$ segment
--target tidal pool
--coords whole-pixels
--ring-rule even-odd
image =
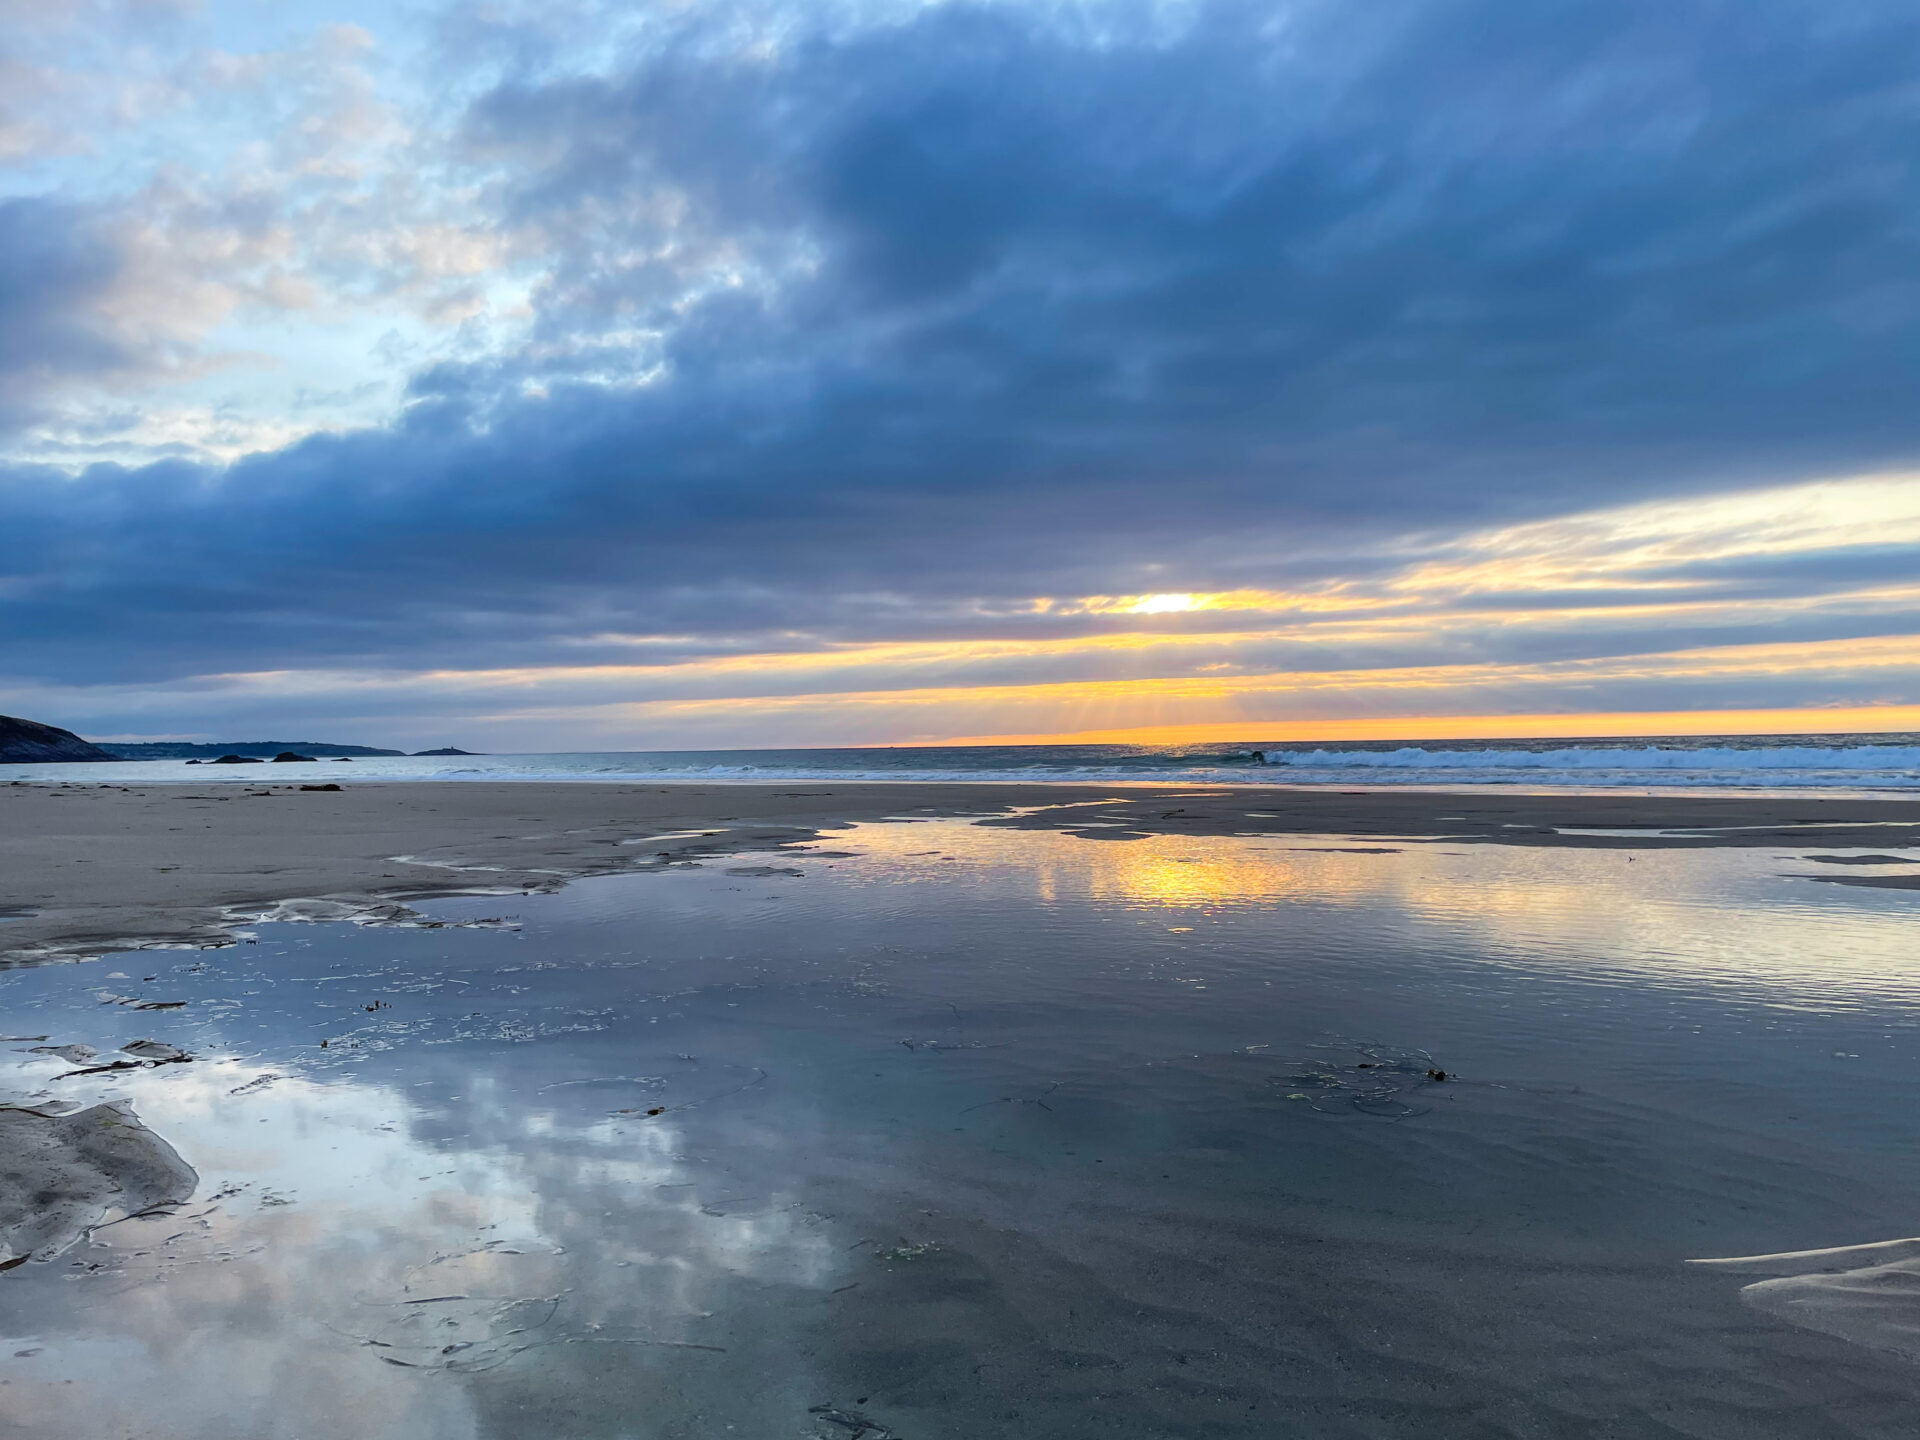
[[[1742,1297],[1750,1276],[1686,1261],[1871,1244],[1920,1234],[1920,894],[1821,884],[1831,867],[1773,850],[1588,850],[1299,838],[1089,840],[942,820],[849,828],[805,852],[584,881],[553,895],[463,898],[422,906],[435,928],[270,923],[226,951],[150,951],[0,973],[4,1034],[0,1085],[14,1106],[124,1104],[199,1177],[188,1201],[104,1225],[57,1257],[0,1272],[0,1437],[790,1437],[1908,1436],[1920,1411],[1920,1365],[1874,1325],[1797,1323],[1791,1308]],[[193,1059],[87,1072],[141,1039]],[[90,1064],[33,1047],[91,1046]]]

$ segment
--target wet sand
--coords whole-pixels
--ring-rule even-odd
[[[26,1263],[0,1274],[0,1440],[106,1433],[170,1440],[793,1436],[795,1440],[1119,1437],[1134,1440],[1656,1440],[1660,1437],[1907,1437],[1920,1399],[1905,1255],[1920,1178],[1920,969],[1911,964],[1912,897],[1818,885],[1811,855],[1893,856],[1883,835],[1870,848],[1417,843],[1380,834],[1150,835],[1112,845],[1053,830],[938,820],[854,826],[784,852],[594,876],[537,896],[421,899],[419,925],[258,924],[253,945],[0,971],[0,1094],[73,1128],[113,1105],[168,1147],[143,1185],[74,1136],[17,1120],[81,1190],[59,1229],[19,1233]],[[95,1223],[104,1179],[140,1214]]]
[[[1676,849],[1725,846],[1902,848],[1920,844],[1920,800],[1893,798],[1353,791],[1285,787],[1203,788],[1001,784],[673,785],[498,783],[355,783],[328,766],[176,786],[12,784],[0,790],[0,964],[94,955],[137,945],[215,945],[230,942],[235,928],[297,901],[305,918],[388,913],[414,899],[459,893],[548,891],[572,878],[683,863],[716,854],[779,850],[848,824],[890,817],[979,816],[991,825],[1070,833],[1090,840],[1125,841],[1155,834],[1192,836],[1326,834],[1373,838],[1593,848]],[[1823,874],[1826,883],[1873,888],[1916,888],[1920,876],[1894,871]],[[339,783],[339,792],[301,788]]]

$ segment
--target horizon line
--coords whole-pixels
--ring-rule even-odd
[[[1011,733],[820,743],[625,746],[614,750],[591,746],[564,750],[519,750],[511,747],[471,752],[497,754],[687,753],[768,750],[901,749],[1107,744],[1159,746],[1232,743],[1342,741],[1515,740],[1807,736],[1830,734],[1895,734],[1920,731],[1920,705],[1780,709],[1551,713],[1500,715],[1373,717],[1312,720],[1253,720],[1100,728],[1075,731]],[[263,744],[261,740],[201,740],[174,735],[161,738],[89,738],[93,744]],[[390,748],[359,740],[310,740],[302,743]]]
[[[1105,728],[1071,732],[982,735],[894,743],[890,748],[934,748],[942,746],[1130,743],[1170,745],[1264,739],[1293,743],[1317,741],[1676,738],[1715,735],[1733,737],[1920,732],[1920,705],[1838,707],[1815,709],[1551,713],[1463,716],[1440,716],[1224,722]]]

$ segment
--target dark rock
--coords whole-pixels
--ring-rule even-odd
[[[15,717],[0,716],[0,763],[63,763],[113,761],[120,758],[64,729]]]
[[[473,755],[479,752],[470,752],[454,747],[446,747],[437,749],[426,750],[419,752],[413,752],[415,756],[436,757],[443,756],[452,757]]]
[[[302,755],[292,751],[284,751],[272,757],[274,763],[311,763],[315,762],[316,757],[309,755]]]
[[[308,784],[300,786],[301,791],[314,792],[340,792],[342,787],[334,782],[324,784]]]
[[[230,742],[170,742],[108,743],[98,747],[119,758],[145,760],[196,758],[205,761],[227,753],[267,759],[286,751],[323,758],[382,756],[402,756],[402,751],[363,746],[310,741],[268,741]]]
[[[235,754],[226,754],[207,762],[213,764],[239,764],[266,763],[260,759],[255,757],[246,757]]]

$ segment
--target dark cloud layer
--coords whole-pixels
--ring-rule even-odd
[[[702,638],[843,634],[892,596],[902,634],[952,633],[952,600],[1284,584],[1357,567],[1377,539],[1907,461],[1920,449],[1920,266],[1916,268],[1920,15],[1895,3],[1397,3],[1373,6],[1210,4],[1174,19],[1143,9],[944,6],[857,28],[793,13],[772,47],[742,43],[740,16],[704,10],[591,73],[553,63],[539,33],[465,23],[459,43],[499,73],[458,119],[450,164],[488,181],[497,227],[543,257],[532,327],[514,351],[417,374],[408,411],[389,429],[315,438],[217,471],[188,465],[0,475],[0,670],[44,680],[134,679],[292,664],[513,663],[557,636],[629,631]],[[0,405],[21,412],[47,369],[112,371],[118,359],[85,319],[113,269],[52,200],[0,205]]]
[[[121,260],[114,247],[94,232],[82,210],[52,198],[0,199],[0,434],[29,415],[47,385],[74,374],[108,376],[130,361],[125,349],[92,314],[96,302],[120,274]]]

